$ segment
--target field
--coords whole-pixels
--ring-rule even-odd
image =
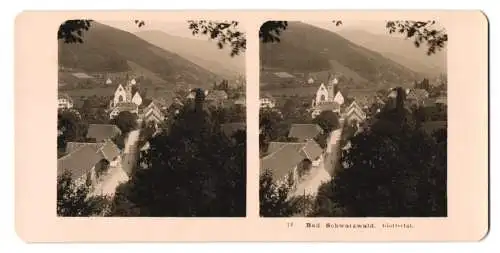
[[[262,94],[266,94],[266,93],[274,97],[281,96],[293,96],[306,97],[310,97],[312,98],[316,92],[318,88],[319,87],[310,86],[312,87],[300,87],[280,88],[276,88],[268,89],[262,88],[260,92],[262,96]]]

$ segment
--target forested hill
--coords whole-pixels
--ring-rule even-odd
[[[362,82],[368,85],[382,86],[391,85],[412,85],[414,80],[422,79],[423,75],[413,71],[406,67],[396,62],[385,57],[381,54],[370,50],[356,44],[331,31],[300,22],[288,22],[288,28],[280,34],[280,43],[261,43],[260,50],[261,67],[264,72],[269,71],[283,71],[291,73],[305,73],[325,71],[338,72],[348,78],[352,78],[356,82]],[[260,80],[264,82],[267,80]]]
[[[178,83],[185,83],[201,87],[205,87],[212,84],[214,80],[221,80],[217,75],[189,61],[175,53],[162,49],[147,42],[133,34],[97,22],[93,22],[91,28],[85,32],[82,44],[66,44],[59,40],[59,66],[78,69],[89,73],[96,72],[123,72],[128,71],[134,68],[141,68],[141,70],[146,70],[164,80],[167,85]]]

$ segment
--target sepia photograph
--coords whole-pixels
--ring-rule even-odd
[[[447,49],[448,31],[436,20],[362,20],[350,19],[307,22],[289,21],[267,21],[260,28],[260,92],[259,137],[260,160],[259,200],[261,217],[447,217]]]
[[[82,20],[66,20],[60,26],[57,34],[58,48],[57,169],[57,216],[180,217],[246,217],[246,93],[245,58],[246,40],[244,28],[237,21],[183,20],[178,21],[118,20]]]

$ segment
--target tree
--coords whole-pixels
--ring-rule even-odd
[[[227,43],[231,47],[231,51],[230,55],[233,56],[238,55],[242,52],[246,50],[246,38],[244,33],[238,31],[238,26],[239,22],[235,21],[227,22],[222,22],[204,21],[206,20],[199,21],[189,20],[188,23],[193,35],[196,35],[200,34],[204,35],[208,35],[210,39],[217,41],[217,45],[221,50]]]
[[[88,124],[83,120],[77,112],[70,110],[64,110],[58,112],[58,122],[57,127],[61,134],[57,136],[57,145],[59,153],[62,154],[67,142],[81,142],[86,140],[86,136],[88,128]]]
[[[108,211],[109,199],[104,196],[89,196],[91,188],[88,183],[81,185],[76,185],[72,180],[70,173],[64,173],[58,177],[57,182],[57,216],[69,216],[73,217],[78,216],[86,217],[91,216],[102,216]]]
[[[433,20],[425,21],[389,21],[385,24],[390,34],[395,33],[399,33],[403,35],[409,39],[413,38],[415,40],[413,42],[416,47],[420,47],[422,44],[426,43],[428,48],[427,52],[428,56],[433,54],[445,47],[445,45],[448,40],[447,34],[444,29],[436,29],[433,27],[437,22]]]
[[[137,116],[130,112],[126,111],[121,111],[112,122],[121,130],[122,134],[124,134],[128,133],[133,130],[137,127]]]
[[[296,213],[296,210],[294,210],[294,206],[288,199],[291,187],[286,184],[282,185],[276,184],[273,180],[272,173],[270,170],[266,170],[260,177],[259,197],[260,205],[259,209],[261,217],[289,217]]]
[[[335,112],[331,111],[322,111],[317,117],[313,119],[313,122],[321,127],[325,133],[329,133],[338,128],[339,126],[339,120],[338,116]]]
[[[311,210],[309,216],[314,217],[342,217],[346,215],[346,210],[340,205],[335,200],[334,188],[333,179],[332,181],[326,182],[321,185],[315,198],[313,201]]]
[[[207,111],[203,110],[203,100],[199,99],[197,106],[185,105],[169,126],[169,131],[163,132],[149,140],[150,146],[149,152],[141,157],[141,163],[146,165],[145,169],[137,170],[132,176],[131,180],[124,186],[119,188],[115,202],[116,216],[126,215],[156,217],[245,217],[246,209],[246,138],[238,138],[234,141],[224,136],[220,130],[220,126],[214,123]],[[128,213],[125,210],[131,206],[135,209],[134,213]]]
[[[343,153],[341,159],[342,167],[330,183],[329,193],[325,194],[330,202],[343,208],[343,216],[364,217],[415,217],[446,216],[447,212],[446,201],[446,150],[445,145],[438,145],[435,139],[420,130],[408,119],[412,116],[409,112],[395,108],[383,114],[374,125],[379,127],[372,127],[350,138],[351,148]],[[393,130],[387,132],[388,128]]]

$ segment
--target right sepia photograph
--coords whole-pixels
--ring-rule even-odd
[[[326,20],[321,22],[293,21],[267,21],[260,27],[260,92],[259,135],[260,163],[259,197],[261,217],[447,217],[447,30],[436,20]]]

